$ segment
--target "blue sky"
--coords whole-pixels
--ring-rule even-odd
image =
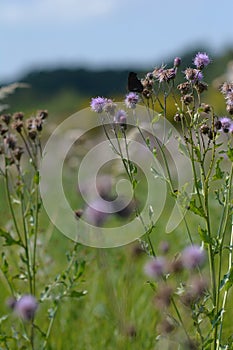
[[[2,0],[0,8],[0,30],[1,49],[0,62],[0,82],[16,78],[33,68],[74,65],[79,66],[104,67],[118,67],[122,65],[135,65],[148,64],[152,66],[157,63],[163,62],[190,49],[202,46],[209,48],[215,53],[226,47],[233,46],[233,28],[232,24],[233,8],[233,0],[227,0],[218,1],[212,0],[197,0],[193,2],[185,0],[168,1],[162,0],[37,0]]]

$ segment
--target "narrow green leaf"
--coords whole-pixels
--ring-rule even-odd
[[[72,290],[74,291],[70,291],[72,292],[68,294],[69,297],[76,298],[80,298],[86,295],[87,293],[87,291],[86,290],[82,291],[78,291]]]

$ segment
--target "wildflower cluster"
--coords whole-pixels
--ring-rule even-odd
[[[130,109],[129,113],[136,115],[139,103],[145,106],[152,131],[151,138],[147,137],[140,125],[140,116],[135,128],[147,148],[155,158],[159,155],[163,161],[166,182],[172,195],[178,202],[180,210],[188,211],[190,215],[197,216],[199,220],[196,228],[192,226],[192,221],[187,220],[184,213],[183,220],[190,243],[175,255],[175,259],[170,259],[165,255],[169,250],[167,246],[163,254],[157,255],[158,246],[153,244],[151,233],[157,230],[153,220],[150,225],[145,225],[145,236],[141,243],[141,247],[150,257],[144,268],[146,274],[150,279],[150,283],[155,293],[155,308],[161,311],[161,320],[157,328],[157,335],[171,333],[175,328],[183,331],[182,343],[185,349],[195,349],[212,350],[230,348],[233,343],[228,332],[228,339],[223,331],[227,310],[226,306],[229,292],[232,286],[232,265],[233,257],[231,248],[233,243],[232,210],[233,148],[232,144],[233,126],[233,83],[225,83],[219,88],[226,101],[226,110],[230,115],[216,115],[213,104],[206,102],[204,92],[208,90],[208,86],[204,80],[204,73],[211,61],[206,52],[198,52],[194,58],[191,65],[183,70],[183,82],[176,83],[178,70],[181,65],[181,58],[175,57],[172,67],[156,67],[139,81],[136,74],[131,72],[128,87],[129,92],[125,99],[126,107]],[[190,159],[192,170],[194,189],[189,200],[185,187],[177,190],[175,179],[172,174],[172,166],[166,152],[166,146],[169,142],[170,133],[162,141],[157,139],[153,131],[160,116],[165,119],[173,117],[168,113],[168,104],[173,103],[175,107],[174,121],[178,124],[180,132],[185,143],[180,143],[177,151]],[[127,145],[127,136],[126,132],[127,120],[125,110],[116,110],[112,116],[115,124],[119,124]],[[121,159],[133,188],[135,184],[135,167],[132,173],[132,163],[129,157],[125,158],[119,149],[115,147],[115,151]],[[98,97],[92,100],[91,105],[92,110],[99,113],[103,112],[107,101],[113,101]],[[149,217],[153,217],[153,210],[149,208]],[[162,177],[154,170],[155,178]],[[209,204],[215,201],[214,210]],[[135,210],[136,216],[140,219],[140,213]],[[226,249],[228,250],[227,259],[225,260]],[[201,270],[205,262],[206,269]],[[185,168],[177,171],[185,172]],[[221,216],[218,220],[216,212]],[[201,244],[193,244],[199,240]]]
[[[40,135],[43,128],[43,125],[49,113],[45,110],[39,110],[36,115],[26,119],[23,113],[21,112],[14,113],[13,115],[7,114],[2,114],[0,117],[0,154],[4,155],[8,165],[19,164],[22,156],[25,151],[26,151],[35,165],[37,162],[36,156],[37,150],[41,151],[41,144]]]
[[[33,349],[37,348],[46,349],[50,338],[53,323],[61,300],[73,294],[80,277],[84,270],[84,262],[78,261],[77,256],[78,244],[73,244],[71,251],[67,253],[68,267],[58,276],[48,282],[49,268],[47,262],[50,257],[46,252],[47,247],[46,234],[40,235],[43,229],[40,220],[40,215],[42,204],[39,190],[40,176],[39,166],[42,154],[42,134],[48,114],[47,110],[39,110],[27,119],[23,111],[12,114],[5,113],[0,116],[0,181],[5,190],[6,201],[5,208],[9,207],[10,219],[5,228],[0,227],[0,239],[5,249],[1,249],[0,266],[1,275],[5,282],[8,297],[6,304],[16,317],[12,317],[10,314],[3,317],[4,323],[0,322],[1,329],[0,342],[0,347],[6,349]],[[49,302],[48,318],[44,317],[42,326],[37,316],[37,310],[44,301]],[[78,298],[86,293],[81,291],[76,294]],[[65,287],[61,290],[57,287],[61,285]]]
[[[160,320],[157,325],[157,329],[159,333],[164,335],[172,332],[178,327],[172,316],[168,317],[170,307],[171,309],[175,302],[176,304],[180,303],[179,311],[180,315],[189,313],[189,316],[195,321],[194,311],[198,309],[206,296],[209,294],[209,282],[201,276],[200,272],[206,260],[206,254],[204,250],[197,245],[189,245],[181,253],[171,260],[166,256],[162,255],[151,258],[146,264],[144,268],[145,273],[151,280],[156,282],[151,282],[155,290],[154,305],[160,312]],[[169,254],[169,249],[165,251]]]

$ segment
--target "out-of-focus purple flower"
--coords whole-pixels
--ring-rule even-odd
[[[174,62],[174,67],[176,68],[180,66],[181,62],[181,58],[179,57],[175,57]]]
[[[109,216],[112,210],[111,209],[111,202],[106,201],[102,199],[96,199],[84,210],[83,215],[82,217],[87,220],[87,222],[94,226],[95,226],[99,227],[103,225],[106,220]]]
[[[107,102],[107,99],[102,97],[95,97],[97,98],[92,98],[90,106],[93,111],[98,113],[102,113],[103,109]]]
[[[221,126],[221,131],[225,132],[223,133],[228,133],[232,127],[233,123],[233,122],[230,118],[226,117],[222,117],[224,118],[220,118]]]
[[[197,71],[196,75],[194,80],[197,81],[199,81],[203,79],[203,73],[201,71]]]
[[[130,92],[130,93],[126,95],[125,102],[125,106],[126,104],[127,108],[130,108],[135,109],[137,104],[139,100],[139,96],[134,92]]]
[[[200,246],[194,245],[193,245],[186,247],[183,251],[181,256],[181,260],[184,267],[188,269],[193,269],[203,264],[205,260],[205,252]]]
[[[28,321],[29,321],[33,319],[36,311],[38,307],[38,303],[34,296],[30,295],[24,295],[15,303],[14,308],[14,310],[20,318],[21,317],[23,320]]]
[[[123,110],[118,110],[114,118],[114,122],[117,124],[118,124],[124,129],[126,129],[127,125],[127,113]]]
[[[149,261],[148,261],[144,267],[144,271],[146,275],[154,279],[158,279],[160,277],[165,273],[166,269],[166,262],[165,258],[161,257],[156,257]]]
[[[193,63],[194,61],[194,65],[199,69],[202,69],[207,66],[210,62],[210,58],[209,57],[206,53],[198,52],[195,57]]]
[[[103,105],[103,110],[108,114],[112,116],[116,115],[115,114],[116,109],[117,105],[110,99],[107,99],[105,102],[104,107]]]

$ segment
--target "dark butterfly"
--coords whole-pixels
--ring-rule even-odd
[[[131,92],[136,92],[141,93],[143,90],[143,86],[141,82],[137,77],[137,74],[134,72],[130,72],[128,76],[128,90]]]

